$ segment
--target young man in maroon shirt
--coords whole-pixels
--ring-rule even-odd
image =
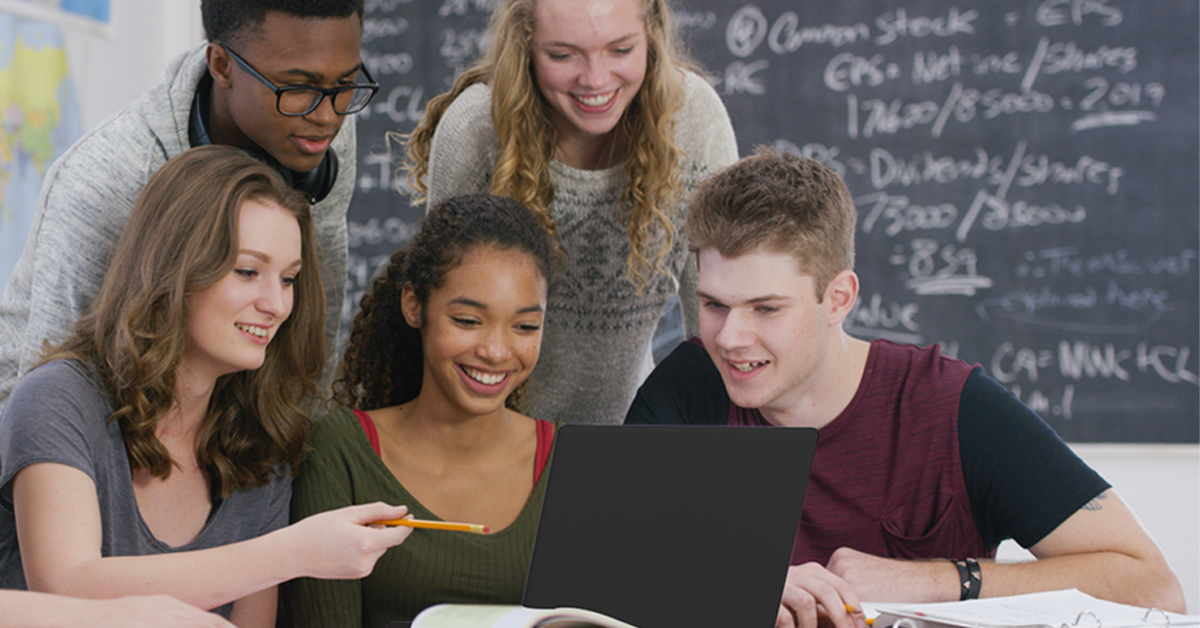
[[[1038,416],[978,368],[940,354],[939,349],[857,340],[841,327],[860,290],[853,268],[856,214],[850,194],[838,175],[813,160],[762,150],[704,182],[689,204],[688,236],[699,263],[700,337],[682,345],[656,369],[639,392],[625,423],[808,426],[821,431],[806,496],[780,496],[806,500],[776,626],[866,628],[859,601],[933,602],[1072,588],[1119,602],[1184,612],[1183,591],[1160,551],[1110,485],[1076,457]],[[1017,565],[992,562],[997,544],[1009,537],[1029,549],[1038,560]]]

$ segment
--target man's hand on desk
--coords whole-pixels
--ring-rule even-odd
[[[863,614],[849,612],[847,608],[860,609],[858,596],[850,583],[817,563],[808,563],[789,567],[775,628],[867,628]]]
[[[947,560],[911,561],[882,558],[847,548],[839,548],[832,556],[827,566],[811,563],[790,567],[775,628],[867,628],[862,613],[848,613],[847,608],[860,609],[860,600],[918,602],[953,601],[958,599],[959,586],[957,568]]]

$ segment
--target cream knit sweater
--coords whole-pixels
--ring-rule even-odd
[[[530,378],[527,414],[544,420],[583,423],[621,423],[637,389],[653,367],[650,346],[655,326],[670,296],[679,293],[689,334],[696,332],[695,262],[690,259],[683,234],[686,217],[681,201],[676,240],[663,266],[672,274],[655,273],[646,288],[639,291],[627,276],[626,262],[631,249],[624,218],[628,209],[622,198],[628,180],[622,165],[597,171],[579,170],[555,161],[550,164],[555,196],[551,209],[567,260],[552,278],[540,360]],[[487,85],[475,85],[463,92],[448,109],[435,132],[430,151],[428,208],[454,195],[488,191],[498,145],[490,115],[491,91]],[[737,161],[737,146],[729,117],[716,92],[700,77],[690,73],[685,76],[686,103],[676,118],[676,142],[687,156],[680,171],[686,198],[703,178]]]

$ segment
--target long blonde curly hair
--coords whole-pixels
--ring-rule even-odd
[[[470,86],[480,83],[490,84],[492,92],[491,116],[500,147],[490,185],[491,194],[512,198],[531,208],[552,235],[557,236],[556,225],[549,209],[555,195],[548,168],[558,139],[551,120],[550,106],[538,88],[532,70],[531,44],[534,27],[534,0],[501,0],[494,10],[488,28],[492,43],[478,63],[461,73],[450,90],[430,100],[422,118],[407,139],[407,181],[415,192],[414,203],[424,203],[428,190],[424,180],[428,173],[430,147],[436,128],[449,106]],[[641,0],[648,46],[646,74],[642,86],[621,119],[618,130],[629,142],[625,163],[629,184],[624,195],[630,207],[627,228],[632,248],[626,265],[629,278],[642,289],[655,271],[662,271],[662,261],[677,236],[673,221],[682,185],[679,178],[681,161],[687,157],[674,141],[674,115],[684,106],[683,70],[699,72],[699,66],[684,51],[674,28],[667,0]]]

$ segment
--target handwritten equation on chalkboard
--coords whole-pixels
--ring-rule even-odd
[[[390,132],[407,133],[418,123],[428,99],[447,90],[456,75],[481,53],[487,20],[493,6],[492,0],[366,0],[363,27],[363,63],[382,87],[377,97],[358,117],[358,154],[356,190],[349,212],[349,262],[346,300],[343,305],[343,327],[348,326],[361,299],[374,277],[386,266],[393,251],[413,237],[425,210],[411,205],[404,177],[396,172],[402,161],[403,146],[386,138]]]
[[[1194,0],[1027,0],[1020,2],[842,0],[835,2],[689,0],[676,3],[676,19],[730,112],[743,156],[762,143],[817,159],[846,178],[858,208],[857,267],[863,291],[845,326],[853,335],[922,344],[939,343],[950,354],[982,365],[1070,441],[1200,442],[1200,259],[1198,6]],[[411,131],[429,98],[442,92],[483,47],[491,0],[368,0],[363,59],[384,89],[359,120],[358,190],[351,208],[351,263],[346,316],[393,249],[411,237],[422,211],[397,192],[398,154],[384,143],[386,131]]]

